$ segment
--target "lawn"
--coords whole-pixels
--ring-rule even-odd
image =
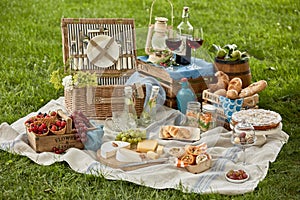
[[[258,186],[254,192],[238,196],[187,194],[177,190],[157,190],[121,181],[108,181],[103,178],[81,174],[72,171],[66,163],[57,163],[48,167],[37,165],[25,157],[0,151],[0,199],[197,199],[300,199],[299,153],[300,117],[300,93],[299,89],[300,77],[300,2],[296,0],[236,0],[228,1],[206,0],[199,1],[193,0],[182,1],[178,0],[173,0],[174,10],[174,24],[179,25],[182,7],[188,5],[191,9],[191,16],[190,21],[195,27],[203,26],[205,37],[204,49],[208,49],[213,44],[224,45],[230,43],[235,43],[242,49],[247,50],[251,56],[250,63],[253,81],[264,79],[268,81],[268,88],[260,94],[259,107],[272,110],[280,113],[283,119],[283,130],[288,133],[290,137],[289,141],[283,148],[275,162],[271,163],[268,175]],[[146,28],[149,22],[149,10],[152,0],[121,0],[117,1],[105,0],[62,0],[1,0],[0,25],[1,44],[0,53],[0,75],[2,84],[0,84],[0,123],[6,122],[10,124],[32,112],[37,110],[51,100],[63,96],[63,90],[55,90],[49,80],[51,72],[63,66],[60,21],[62,17],[75,18],[134,18],[137,30],[142,30]],[[157,1],[155,5],[153,15],[170,17],[170,8],[167,1]],[[138,43],[138,54],[143,55],[143,45]]]

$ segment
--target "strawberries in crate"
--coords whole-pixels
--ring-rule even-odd
[[[40,136],[45,136],[49,133],[49,129],[47,125],[48,124],[41,122],[38,121],[31,123],[28,128],[28,129],[29,132],[33,132],[35,135]]]

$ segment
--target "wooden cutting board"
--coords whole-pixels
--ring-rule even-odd
[[[130,171],[138,169],[155,165],[163,163],[163,161],[158,163],[148,163],[140,165],[132,166],[124,166],[122,165],[133,163],[131,162],[121,162],[117,160],[115,156],[109,158],[105,158],[101,156],[101,150],[100,148],[97,152],[97,158],[99,161],[101,163],[110,167],[123,170],[126,171]]]

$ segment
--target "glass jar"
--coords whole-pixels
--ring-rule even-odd
[[[202,106],[202,112],[200,113],[199,122],[199,127],[202,131],[206,131],[212,129],[216,127],[216,107],[212,105],[208,104],[206,104]]]
[[[199,115],[201,111],[201,104],[199,102],[195,101],[191,101],[187,103],[186,118],[186,126],[197,127],[198,127],[199,123],[198,124],[199,116]]]

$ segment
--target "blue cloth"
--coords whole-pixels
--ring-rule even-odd
[[[138,82],[142,84],[140,85],[145,85],[146,87],[146,95],[145,97],[144,108],[150,97],[152,88],[153,85],[158,86],[160,87],[157,99],[157,104],[162,105],[164,105],[166,99],[166,95],[165,91],[162,86],[161,86],[159,81],[152,77],[147,77],[141,76],[141,74],[137,72],[136,72],[130,76],[125,85],[133,85],[133,84]]]
[[[190,78],[194,79],[199,77],[202,76],[202,77],[209,76],[214,76],[214,74],[215,72],[213,63],[210,63],[205,61],[201,59],[196,58],[195,61],[196,65],[202,67],[199,69],[190,69],[188,68],[192,65],[181,66],[183,65],[177,66],[175,71],[167,69],[164,67],[154,63],[148,62],[148,56],[138,56],[138,59],[142,61],[153,65],[154,66],[165,69],[170,75],[170,77],[174,79],[175,80],[179,80],[182,78]]]
[[[96,151],[101,147],[102,143],[102,138],[104,134],[103,127],[103,125],[98,125],[100,124],[95,123],[95,121],[91,120],[90,122],[97,128],[95,130],[87,131],[87,140],[84,144],[85,149],[88,150]]]

